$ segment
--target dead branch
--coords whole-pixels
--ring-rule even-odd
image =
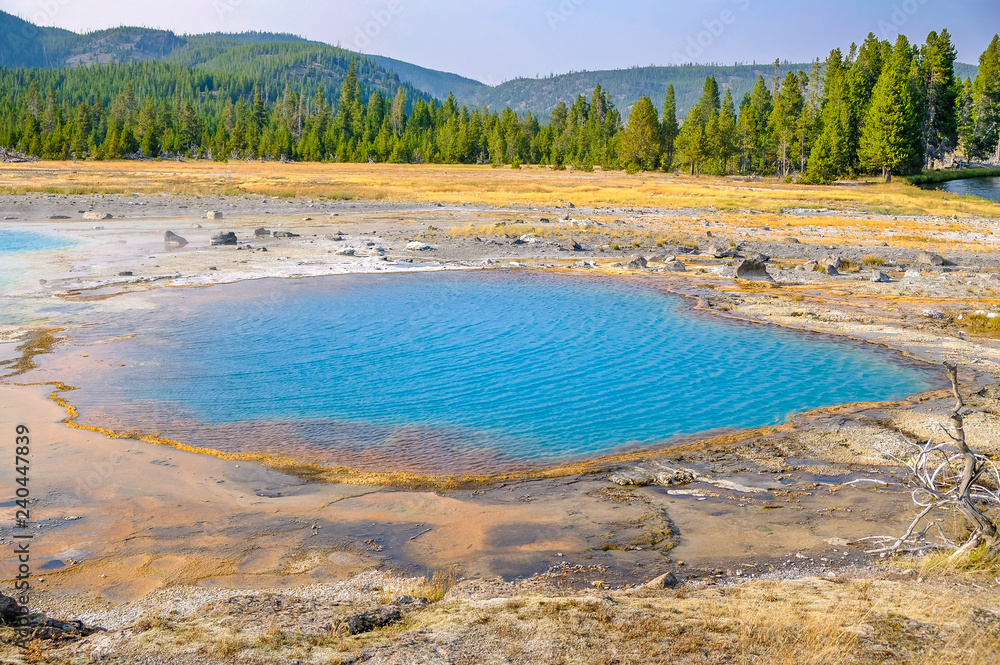
[[[936,444],[932,441],[922,444],[905,439],[908,443],[916,448],[915,456],[904,462],[910,471],[911,496],[914,504],[921,510],[900,537],[878,536],[862,539],[858,542],[869,541],[878,547],[866,551],[873,554],[884,554],[927,551],[933,549],[954,549],[951,559],[959,558],[985,543],[991,544],[990,557],[1000,554],[1000,534],[996,524],[981,510],[980,505],[1000,505],[1000,472],[990,459],[973,451],[967,443],[962,410],[965,406],[959,387],[957,365],[944,363],[952,385],[955,404],[949,415],[954,433],[942,427],[950,441]],[[971,527],[971,532],[965,542],[959,545],[946,537],[937,520],[930,518],[935,511],[949,509],[959,510]],[[934,528],[937,532],[935,541],[929,538],[928,534]]]

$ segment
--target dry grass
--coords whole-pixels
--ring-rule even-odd
[[[966,330],[973,333],[990,337],[1000,337],[1000,317],[989,318],[988,316],[983,314],[974,313],[963,315],[961,319],[953,319],[954,323]]]
[[[220,194],[257,194],[266,196],[407,201],[471,202],[483,204],[553,205],[568,200],[579,206],[639,206],[651,208],[703,208],[712,206],[721,211],[757,210],[779,214],[785,208],[827,208],[841,210],[861,210],[890,215],[969,215],[993,217],[1000,215],[1000,204],[973,199],[956,199],[945,192],[922,190],[899,180],[889,185],[875,181],[825,187],[788,184],[772,179],[750,183],[725,178],[680,176],[660,173],[629,175],[619,172],[561,172],[535,167],[512,171],[473,166],[433,165],[388,165],[177,162],[40,162],[0,166],[0,193],[121,194],[129,193]]]

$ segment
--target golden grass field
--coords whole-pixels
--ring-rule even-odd
[[[775,179],[746,182],[744,178],[694,177],[655,172],[631,175],[616,171],[572,172],[536,167],[496,169],[488,166],[436,165],[354,164],[144,161],[140,162],[45,162],[0,165],[0,195],[36,192],[71,194],[163,193],[197,195],[219,194],[230,195],[255,194],[267,196],[454,203],[465,202],[486,205],[557,205],[567,201],[579,206],[631,206],[655,208],[702,208],[712,206],[721,211],[753,210],[774,213],[786,208],[823,208],[869,212],[874,214],[1000,217],[1000,204],[969,197],[957,197],[946,192],[922,190],[899,179],[891,184],[864,180],[832,186],[786,184]]]

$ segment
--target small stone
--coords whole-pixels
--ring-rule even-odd
[[[187,240],[179,235],[169,230],[164,233],[164,242],[166,245],[180,247],[189,244]]]
[[[942,266],[946,264],[946,262],[942,256],[924,251],[921,251],[917,256],[916,260],[919,265]]]
[[[406,245],[406,249],[410,251],[425,251],[432,250],[435,249],[431,246],[422,242],[417,241],[413,241]]]
[[[207,219],[223,219],[223,213],[216,211],[209,211],[205,214]]]
[[[105,220],[112,219],[113,216],[111,214],[104,212],[92,212],[85,212],[83,215],[83,219],[88,220]]]
[[[752,281],[775,282],[774,278],[768,273],[764,262],[751,258],[743,261],[736,267],[735,276],[738,279]]]
[[[637,467],[626,469],[620,469],[613,472],[608,477],[611,482],[621,486],[646,486],[654,483],[655,479],[652,473],[645,469]]]
[[[675,575],[671,572],[667,572],[642,585],[641,588],[650,589],[661,589],[674,588],[679,585],[679,581]]]
[[[880,271],[876,270],[872,270],[869,280],[874,283],[885,283],[890,282],[890,278],[884,273]]]
[[[265,237],[271,235],[271,231],[263,227],[255,229],[254,233],[255,237]]]
[[[229,232],[219,232],[211,237],[211,245],[234,245],[238,244],[236,233],[231,231]]]

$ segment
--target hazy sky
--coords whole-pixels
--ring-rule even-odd
[[[929,30],[949,29],[962,61],[974,64],[1000,26],[1000,0],[460,0],[0,0],[0,8],[42,25],[85,31],[127,24],[168,29],[181,33],[260,30],[292,33],[362,51],[382,54],[436,69],[455,72],[493,84],[519,76],[531,77],[574,70],[623,68],[638,65],[690,62],[769,62],[778,57],[792,61],[806,61],[825,56],[831,48],[861,41],[868,32],[893,41],[900,32],[921,43]]]

